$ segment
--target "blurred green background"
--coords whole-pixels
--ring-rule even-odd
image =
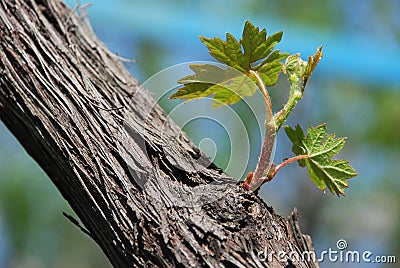
[[[348,244],[348,250],[371,251],[375,255],[395,255],[400,263],[400,178],[399,174],[400,146],[398,141],[400,126],[400,1],[345,0],[269,1],[254,0],[236,1],[184,1],[126,1],[113,1],[96,1],[86,10],[96,34],[114,52],[126,58],[137,59],[137,63],[129,63],[130,72],[141,82],[162,69],[182,62],[211,59],[204,45],[198,40],[197,35],[224,38],[225,32],[230,32],[239,38],[245,20],[249,18],[256,26],[265,27],[270,33],[283,30],[284,36],[279,48],[290,53],[300,52],[304,59],[312,54],[319,45],[324,45],[324,57],[310,80],[304,97],[287,123],[292,126],[298,123],[303,127],[327,122],[329,131],[348,138],[345,148],[339,157],[349,160],[360,175],[352,180],[344,198],[321,193],[309,180],[307,173],[296,164],[282,170],[272,182],[262,187],[260,194],[279,214],[287,216],[295,206],[299,209],[302,231],[312,236],[317,253],[330,248],[337,250],[336,241],[344,238]],[[111,267],[95,244],[62,216],[62,212],[73,213],[51,182],[4,127],[0,123],[0,267]],[[292,155],[289,142],[283,133],[278,133],[275,162]],[[277,110],[289,96],[283,79],[271,92]],[[393,264],[345,263],[324,261],[320,267],[397,267]],[[201,124],[193,124],[184,130],[196,143],[208,135],[208,128]],[[219,146],[221,137],[214,137],[218,148],[216,162],[223,167],[227,162],[229,146]],[[254,138],[248,170],[254,169],[261,140]],[[241,115],[247,109],[240,103],[232,107]],[[252,128],[250,123],[248,130],[251,137],[257,137]],[[164,101],[160,104],[168,111],[170,103]],[[71,8],[76,1],[66,1]]]

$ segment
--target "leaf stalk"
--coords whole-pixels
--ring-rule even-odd
[[[264,177],[267,176],[272,164],[271,161],[271,156],[273,151],[275,139],[276,131],[276,126],[273,115],[271,99],[267,89],[263,81],[256,71],[250,70],[250,74],[254,76],[261,91],[264,97],[266,104],[266,119],[265,124],[266,130],[260,154],[256,169],[250,181],[249,190],[253,191],[260,187],[264,182]]]
[[[308,155],[297,155],[299,156],[292,157],[287,159],[275,167],[273,172],[267,176],[264,180],[264,182],[267,182],[272,180],[279,171],[282,168],[287,165],[302,159],[307,159],[311,157]]]

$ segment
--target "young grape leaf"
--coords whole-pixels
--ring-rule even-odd
[[[173,99],[177,99],[177,98],[190,100],[209,96],[213,94],[213,107],[216,108],[225,105],[233,104],[239,102],[244,97],[253,95],[258,88],[254,81],[246,75],[235,69],[229,67],[225,69],[209,64],[193,64],[189,66],[195,74],[187,76],[179,80],[178,83],[185,85],[177,90],[170,98]],[[281,70],[277,70],[278,74]]]
[[[309,57],[307,63],[301,59],[299,54],[290,55],[287,59],[284,66],[284,72],[287,74],[289,82],[291,86],[291,90],[297,91],[298,93],[302,95],[308,80],[312,73],[322,57],[323,53],[322,52],[322,45],[317,50],[314,55]]]
[[[305,136],[303,131],[300,126],[297,125],[295,130],[288,126],[284,127],[286,134],[293,143],[292,150],[296,155],[306,155],[309,157],[298,161],[300,166],[307,166],[311,179],[321,190],[325,190],[326,187],[333,193],[339,196],[344,194],[344,188],[348,188],[348,184],[347,180],[357,175],[356,171],[352,168],[346,160],[332,160],[331,158],[341,151],[345,143],[345,138],[335,138],[334,134],[327,135],[326,125],[322,124],[314,128],[310,126],[307,131],[307,136]]]
[[[245,63],[240,44],[232,34],[228,33],[226,35],[226,42],[217,37],[213,38],[214,39],[203,37],[199,37],[202,42],[206,45],[209,50],[210,55],[211,55],[220,62],[225,63],[229,66],[237,69],[243,72],[245,71]]]
[[[288,56],[283,67],[283,71],[287,76],[290,86],[290,95],[288,100],[284,107],[278,112],[274,116],[274,120],[278,131],[282,125],[286,120],[288,116],[292,111],[298,102],[302,99],[307,82],[311,75],[313,71],[322,57],[322,45],[317,50],[314,55],[309,57],[307,62],[301,59],[299,54],[296,54]],[[269,56],[272,57],[273,53]]]
[[[218,107],[222,105],[226,105],[233,104],[239,101],[245,96],[251,96],[256,92],[257,88],[256,84],[257,80],[249,71],[254,69],[261,78],[266,86],[272,86],[277,82],[279,74],[283,65],[281,61],[288,57],[288,53],[282,53],[278,50],[274,50],[274,46],[282,39],[282,31],[267,37],[267,33],[265,29],[260,30],[250,22],[246,21],[241,39],[238,41],[234,36],[229,33],[226,34],[226,42],[218,38],[210,38],[200,37],[200,39],[207,47],[211,55],[219,61],[228,65],[228,69],[224,69],[208,64],[194,64],[189,66],[195,74],[184,77],[177,82],[183,85],[180,89],[169,98],[174,99],[178,98],[189,100],[213,95],[213,107]],[[252,66],[262,59],[265,59],[255,66]]]
[[[276,33],[272,35],[267,38],[267,34],[266,29],[259,30],[259,28],[254,26],[250,21],[246,21],[240,43],[242,45],[244,53],[244,65],[243,67],[247,70],[251,69],[252,64],[268,56],[273,50],[275,45],[281,41],[283,33],[282,31]],[[278,49],[270,55],[274,54],[273,58],[268,57],[269,61],[264,62],[257,67],[257,69],[264,65],[266,63],[272,62],[272,60],[276,61],[276,60],[280,61],[286,58],[290,54],[286,53],[280,53]]]
[[[259,30],[259,28],[254,26],[251,22],[246,21],[242,35],[242,37],[239,42],[234,36],[229,33],[226,34],[226,41],[216,37],[214,38],[210,38],[200,37],[200,39],[207,47],[210,54],[217,60],[241,71],[242,72],[246,72],[253,69],[253,64],[262,59],[267,58],[254,68],[256,71],[267,63],[283,61],[290,54],[282,53],[278,50],[273,51],[276,44],[280,42],[282,37],[283,32],[279,32],[267,37],[267,33],[265,29]]]

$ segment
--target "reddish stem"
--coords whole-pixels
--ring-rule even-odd
[[[306,159],[310,158],[309,155],[300,155],[287,159],[275,167],[274,171],[273,171],[272,175],[268,175],[264,180],[264,182],[266,182],[271,181],[280,169],[287,165],[302,159]]]
[[[253,191],[257,189],[263,182],[265,174],[270,169],[271,165],[271,157],[274,145],[276,131],[276,127],[273,116],[271,99],[263,81],[256,71],[250,70],[250,74],[251,74],[256,78],[258,86],[262,93],[264,97],[266,104],[266,119],[265,124],[266,130],[260,154],[256,168],[252,177],[248,180],[250,183],[249,189]]]

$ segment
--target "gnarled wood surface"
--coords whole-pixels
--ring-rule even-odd
[[[155,184],[151,196],[139,186],[141,180],[156,179],[167,185],[185,185],[191,187],[229,178],[213,165],[199,171],[197,166],[201,156],[198,150],[167,117],[158,106],[152,107],[153,99],[146,90],[139,90],[138,82],[125,70],[118,57],[110,53],[96,37],[88,24],[58,0],[0,0],[0,118],[28,152],[43,169],[74,210],[86,228],[88,233],[98,244],[115,267],[137,267],[148,266],[171,267],[179,266],[194,267],[294,267],[319,267],[312,261],[299,262],[289,260],[294,256],[285,255],[282,262],[272,251],[296,252],[301,255],[305,250],[313,250],[310,237],[302,235],[298,227],[296,212],[287,220],[277,215],[260,198],[236,185],[221,199],[198,207],[175,206],[173,201],[166,199],[162,203],[163,184]],[[129,113],[129,127],[124,127],[124,120]],[[272,253],[267,259],[261,253]]]

